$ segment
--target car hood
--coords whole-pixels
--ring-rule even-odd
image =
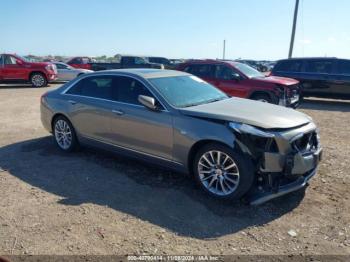
[[[285,129],[300,126],[308,123],[312,121],[312,118],[302,113],[295,110],[262,102],[239,98],[231,98],[216,102],[180,109],[182,113],[189,116],[236,122],[243,123],[266,129],[271,129],[280,128]]]
[[[269,77],[253,78],[254,80],[258,80],[264,82],[278,84],[290,86],[288,85],[294,85],[299,83],[300,82],[294,79],[281,77],[273,76],[267,76]]]

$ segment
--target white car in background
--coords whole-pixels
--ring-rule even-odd
[[[60,62],[52,62],[56,65],[58,73],[57,74],[57,80],[55,81],[69,81],[83,74],[94,72],[95,71],[85,69],[75,68],[67,64]]]

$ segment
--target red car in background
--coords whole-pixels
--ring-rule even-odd
[[[281,105],[295,108],[299,103],[299,82],[293,79],[280,77],[268,77],[248,65],[241,63],[232,61],[210,60],[190,60],[177,66],[176,70],[184,71],[197,76],[210,83],[229,95],[238,97],[245,98]]]
[[[11,83],[22,82],[31,83],[35,87],[42,87],[47,86],[48,83],[55,80],[57,77],[57,69],[55,65],[51,63],[47,62],[31,62],[26,59],[14,54],[0,54],[0,83]]]
[[[66,63],[69,65],[75,68],[78,68],[91,70],[91,63],[93,62],[91,58],[87,57],[75,57],[71,59]]]

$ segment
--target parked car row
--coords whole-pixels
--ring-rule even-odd
[[[321,159],[322,151],[316,126],[310,117],[298,111],[266,103],[239,98],[232,98],[209,83],[190,73],[209,72],[223,81],[248,81],[256,81],[251,69],[242,64],[206,61],[201,62],[191,61],[182,67],[185,72],[171,70],[149,69],[125,69],[95,72],[84,75],[44,94],[41,99],[41,119],[44,127],[53,134],[55,142],[60,149],[67,152],[75,150],[79,144],[85,144],[110,150],[178,171],[192,174],[200,187],[211,196],[223,199],[239,199],[243,197],[251,204],[259,204],[304,187],[316,173],[318,164]],[[278,80],[267,80],[269,88],[278,83]],[[295,83],[285,80],[286,87]]]

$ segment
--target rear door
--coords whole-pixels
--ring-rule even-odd
[[[194,75],[198,77],[215,86],[217,86],[217,83],[214,75],[215,73],[215,66],[211,64],[191,64],[184,67],[184,71]]]
[[[302,87],[302,92],[307,95],[314,96],[327,96],[333,92],[334,92],[334,83],[335,77],[333,73],[335,65],[334,59],[309,59],[311,60],[306,60],[304,66],[302,74],[303,78]]]
[[[117,90],[115,97],[116,102],[113,108],[114,115],[111,121],[111,142],[116,145],[149,155],[158,157],[172,161],[173,135],[173,119],[171,113],[159,104],[160,110],[156,111],[149,110],[138,102],[138,95],[144,95],[156,98],[142,82],[133,78],[119,75],[116,86]]]
[[[3,71],[4,63],[3,65],[4,62],[3,55],[0,55],[0,82],[3,78]]]
[[[104,142],[108,142],[110,135],[110,122],[113,115],[114,102],[112,100],[112,95],[115,76],[90,76],[82,79],[65,93],[65,100],[70,119],[77,132],[84,137]]]
[[[337,61],[336,70],[335,70],[333,83],[332,90],[332,94],[341,98],[350,98],[350,60],[346,60],[341,59],[337,60],[335,61]]]

